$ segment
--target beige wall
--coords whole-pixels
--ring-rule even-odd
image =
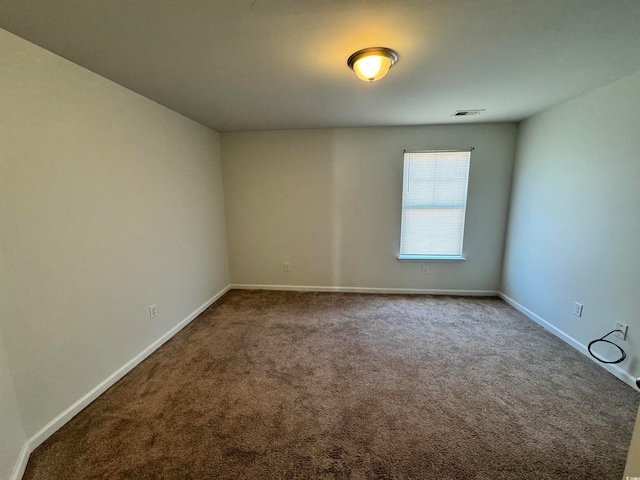
[[[503,243],[517,127],[514,123],[474,125],[308,130],[222,134],[223,168],[232,284],[243,284],[418,289],[474,290],[497,290],[499,286]],[[466,148],[473,145],[464,251],[467,261],[429,263],[430,275],[422,275],[422,263],[398,262],[401,201],[403,150]],[[284,272],[284,262],[291,262],[291,272]]]
[[[219,138],[215,132],[0,29],[0,207],[3,299],[0,314],[0,325],[25,434],[29,437],[228,285],[228,273]],[[157,304],[158,318],[149,320],[148,305]],[[8,407],[1,403],[3,419]]]
[[[26,439],[22,426],[20,415],[10,371],[4,347],[4,343],[0,331],[0,433],[0,479],[9,479],[15,465],[21,449]]]
[[[628,358],[619,366],[633,377],[640,375],[640,294],[640,251],[638,247],[640,236],[640,157],[638,153],[638,133],[640,129],[640,72],[544,112],[524,122],[520,129],[504,269],[503,292],[582,346],[614,329],[616,320],[629,325],[628,341],[615,340],[627,351]],[[572,315],[573,301],[585,304],[582,319]]]

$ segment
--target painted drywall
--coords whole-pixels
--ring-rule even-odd
[[[28,438],[228,285],[228,275],[219,134],[5,31],[0,31],[0,210],[4,300],[0,312],[0,324],[25,434]],[[157,318],[150,320],[148,306],[157,304]]]
[[[616,320],[629,325],[628,341],[615,340],[626,350],[628,358],[619,366],[633,376],[640,375],[640,294],[640,251],[637,246],[640,236],[640,156],[638,152],[638,133],[640,129],[640,72],[535,116],[521,124],[519,135],[503,275],[503,292],[582,346],[614,329]],[[584,303],[582,318],[572,315],[573,302]]]
[[[0,442],[0,479],[9,479],[14,468],[22,447],[26,440],[26,437],[22,425],[16,397],[2,337],[0,332],[0,423],[1,427]]]
[[[497,290],[500,280],[503,243],[517,127],[514,123],[474,125],[304,130],[222,134],[222,155],[232,284],[314,286],[448,290]],[[464,245],[465,261],[428,263],[429,275],[422,275],[422,263],[398,261],[403,163],[403,150],[452,149],[475,147],[472,155]],[[291,270],[284,272],[284,262],[290,262]]]

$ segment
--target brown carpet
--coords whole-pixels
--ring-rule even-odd
[[[243,291],[233,290],[63,427],[32,453],[24,479],[237,479],[405,479],[466,480],[621,479],[640,395],[500,300],[483,298]]]

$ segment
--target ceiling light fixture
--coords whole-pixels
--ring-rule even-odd
[[[350,56],[347,62],[348,66],[354,71],[359,78],[365,81],[372,82],[376,81],[384,77],[392,66],[398,61],[398,53],[391,49],[384,47],[371,47],[356,52]]]

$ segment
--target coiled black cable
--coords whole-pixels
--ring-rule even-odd
[[[591,356],[597,360],[602,363],[609,364],[615,364],[620,363],[626,359],[626,354],[624,350],[620,346],[613,342],[605,339],[605,338],[613,333],[618,332],[625,333],[620,330],[616,329],[608,333],[599,339],[594,340],[588,344],[588,350]],[[613,361],[607,361],[602,359],[597,356],[591,351],[592,345],[599,342],[602,342],[610,344],[618,348],[621,353],[621,358]]]

